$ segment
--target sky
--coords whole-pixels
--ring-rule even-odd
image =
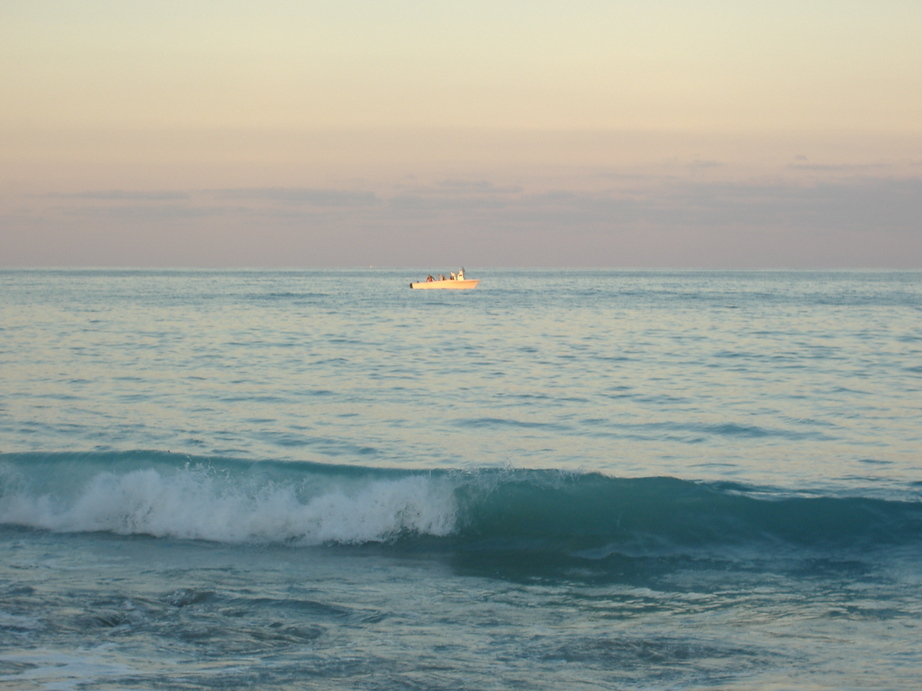
[[[0,0],[0,266],[281,267],[458,267],[922,268],[922,3],[917,0],[503,0],[196,0]]]

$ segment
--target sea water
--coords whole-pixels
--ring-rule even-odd
[[[482,282],[474,291],[412,291],[408,285],[433,270],[236,271],[0,270],[0,689],[236,688],[397,689],[916,689],[922,668],[922,272],[802,272],[467,270]]]

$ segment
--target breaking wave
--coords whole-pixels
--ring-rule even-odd
[[[308,545],[386,541],[405,534],[447,535],[454,529],[455,516],[451,486],[422,475],[357,473],[345,468],[326,473],[321,465],[249,463],[215,459],[175,459],[167,454],[133,452],[92,457],[24,456],[0,463],[0,523],[65,532],[103,531],[127,535],[137,534],[184,539],[260,543],[290,542]]]
[[[809,496],[765,492],[736,485],[697,482],[666,477],[616,478],[599,474],[538,470],[408,471],[303,463],[181,457],[166,453],[137,451],[129,453],[0,455],[0,524],[60,532],[99,532],[233,543],[315,545],[380,543],[435,549],[456,548],[514,552],[532,550],[584,555],[643,554],[738,547],[789,546],[859,550],[882,545],[917,545],[922,542],[922,503],[863,497]]]

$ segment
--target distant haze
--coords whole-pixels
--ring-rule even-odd
[[[245,1],[4,0],[0,8],[0,266],[428,266],[793,267],[922,268],[922,3],[915,0],[597,1]]]

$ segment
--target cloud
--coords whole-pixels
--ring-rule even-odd
[[[395,217],[410,211],[417,220],[425,217],[434,222],[448,214],[487,223],[496,228],[546,228],[572,238],[584,228],[614,232],[641,227],[673,232],[722,228],[738,234],[798,229],[805,233],[818,231],[864,233],[897,232],[922,233],[922,179],[901,180],[866,178],[812,185],[681,181],[665,178],[644,191],[580,193],[567,189],[527,195],[456,197],[452,195],[400,196],[385,200],[384,211]]]
[[[413,213],[417,218],[421,213],[464,212],[496,211],[508,208],[515,205],[523,190],[517,186],[498,186],[487,180],[444,179],[430,186],[421,185],[409,187],[383,200],[385,206],[391,210]]]
[[[793,163],[787,165],[787,169],[820,172],[850,172],[864,173],[892,169],[895,167],[890,164],[821,164]],[[803,159],[798,158],[798,160],[806,160],[805,156]]]
[[[251,210],[225,206],[134,203],[127,205],[99,205],[87,207],[69,207],[60,209],[61,215],[65,217],[89,219],[114,219],[129,222],[153,223],[181,219],[200,219],[208,217],[247,214],[252,216],[255,212]]]
[[[35,198],[62,199],[112,201],[177,201],[188,200],[191,196],[188,192],[170,191],[155,191],[107,190],[109,191],[86,191],[75,193],[54,193],[31,195],[26,195]]]
[[[307,188],[266,187],[268,188],[237,188],[210,190],[208,191],[220,198],[239,200],[256,200],[287,204],[328,207],[367,207],[377,205],[380,201],[373,192],[348,190]]]
[[[821,229],[836,231],[912,231],[922,233],[922,179],[895,179],[861,178],[806,186],[787,184],[750,184],[719,182],[665,181],[654,193],[630,196],[576,195],[563,193],[532,198],[530,205],[557,216],[587,223],[609,223],[613,226],[640,223],[653,227],[689,228],[728,227],[743,231],[754,229],[800,228],[806,231]]]
[[[719,161],[713,160],[706,160],[696,159],[688,164],[688,168],[693,171],[725,167],[725,164]]]
[[[59,263],[142,265],[289,265],[316,266],[445,264],[456,260],[470,265],[551,266],[880,267],[922,267],[922,178],[853,177],[809,185],[798,183],[738,183],[662,176],[623,191],[556,189],[534,194],[484,181],[445,180],[426,187],[388,193],[304,188],[256,188],[190,191],[174,202],[161,196],[131,199],[109,193],[68,196],[44,195],[45,202],[1,214],[0,237],[5,243],[3,261],[12,265]],[[54,199],[72,199],[72,203],[54,203]]]
[[[386,200],[385,205],[390,210],[418,211],[447,212],[483,210],[497,210],[511,207],[512,201],[500,197],[483,196],[463,197],[448,195],[442,196],[418,194],[399,194]]]
[[[791,183],[765,184],[686,180],[665,176],[651,179],[629,191],[584,192],[562,189],[525,195],[519,187],[503,187],[486,180],[443,179],[434,185],[388,195],[367,191],[278,187],[136,193],[122,190],[41,195],[37,198],[98,202],[47,207],[31,213],[49,212],[57,215],[86,218],[150,219],[218,217],[263,218],[268,222],[324,220],[339,224],[361,223],[366,226],[417,221],[485,222],[499,228],[503,224],[557,226],[562,233],[572,233],[581,226],[617,228],[634,225],[679,229],[693,227],[733,227],[743,229],[776,227],[801,228],[922,230],[922,179],[851,178],[810,185]],[[269,202],[262,206],[244,203],[252,201]]]
[[[436,183],[436,188],[438,192],[445,191],[466,194],[479,194],[500,195],[517,194],[522,192],[522,188],[517,186],[498,187],[491,182],[484,180],[479,180],[473,181],[454,179],[446,179]]]

